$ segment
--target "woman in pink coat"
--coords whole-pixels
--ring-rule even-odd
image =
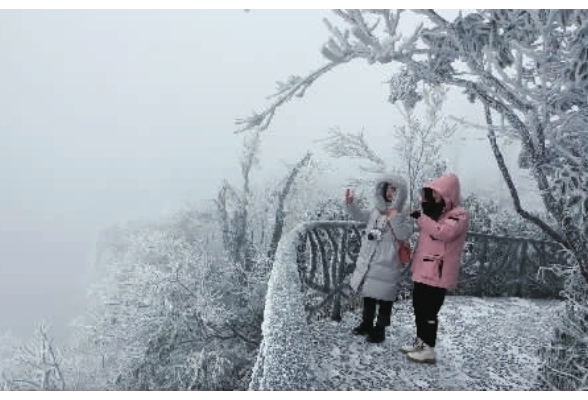
[[[418,244],[412,260],[413,300],[417,337],[412,345],[405,346],[401,349],[411,361],[434,364],[436,360],[434,348],[436,343],[438,324],[438,314],[443,304],[447,290],[456,288],[460,270],[462,253],[465,245],[469,218],[467,211],[460,206],[460,182],[455,174],[446,174],[424,186],[420,211],[415,211],[410,215],[416,220],[419,230]]]

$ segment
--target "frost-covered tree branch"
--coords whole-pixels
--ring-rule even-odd
[[[276,251],[284,229],[286,213],[285,210],[285,203],[295,182],[297,176],[301,171],[309,162],[311,158],[311,154],[309,151],[291,170],[281,191],[279,194],[278,199],[277,208],[275,212],[275,216],[274,227],[268,253],[268,259],[270,263],[273,263]]]
[[[350,60],[344,58],[335,62],[329,62],[324,66],[313,72],[304,78],[297,76],[291,76],[285,83],[280,81],[277,82],[278,89],[276,93],[268,98],[273,100],[272,105],[261,113],[254,112],[251,116],[244,118],[237,119],[235,124],[243,126],[234,133],[239,133],[255,129],[258,131],[265,131],[272,121],[278,108],[295,97],[303,97],[306,91],[314,82],[318,78],[335,67]]]
[[[342,157],[366,161],[373,165],[367,169],[375,171],[382,171],[386,165],[385,161],[373,151],[367,142],[363,130],[355,134],[343,132],[339,127],[330,128],[330,136],[320,140],[324,142],[323,147],[327,153],[336,158]]]
[[[567,247],[567,242],[559,233],[537,216],[530,213],[522,207],[518,193],[502,154],[498,145],[495,132],[493,126],[491,111],[488,105],[484,105],[485,118],[488,125],[488,139],[489,141],[500,171],[512,197],[515,210],[519,215],[537,225],[555,241]]]

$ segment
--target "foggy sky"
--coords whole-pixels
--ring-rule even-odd
[[[321,19],[326,16],[336,21],[331,11],[309,10],[252,11],[162,10],[36,10],[22,11],[2,10],[0,20],[0,329],[27,336],[42,319],[53,323],[57,333],[64,332],[68,320],[83,311],[84,287],[92,259],[93,244],[98,230],[110,224],[131,219],[149,219],[180,208],[186,201],[213,198],[223,179],[238,182],[242,137],[234,135],[235,120],[267,105],[266,96],[275,92],[275,82],[294,74],[302,75],[326,63],[318,51],[329,35]],[[285,172],[283,161],[295,162],[335,125],[352,132],[364,129],[371,143],[392,158],[390,135],[394,125],[402,123],[387,100],[390,65],[367,66],[362,60],[337,69],[313,85],[302,101],[297,100],[278,113],[262,144],[262,166],[256,176],[282,176]],[[456,166],[468,172],[466,183],[496,168],[484,142],[463,143],[449,154],[460,155]],[[463,116],[465,102],[454,99],[446,111]]]

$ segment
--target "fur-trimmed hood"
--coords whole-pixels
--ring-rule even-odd
[[[387,208],[391,208],[402,211],[408,196],[408,186],[406,180],[398,174],[387,173],[379,176],[376,181],[374,189],[374,206],[381,212],[385,212]],[[387,182],[396,188],[396,196],[391,204],[385,201],[383,189]]]

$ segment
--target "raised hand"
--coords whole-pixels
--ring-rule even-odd
[[[349,188],[347,188],[345,192],[345,203],[348,205],[352,204],[354,200],[354,195],[351,189]]]

